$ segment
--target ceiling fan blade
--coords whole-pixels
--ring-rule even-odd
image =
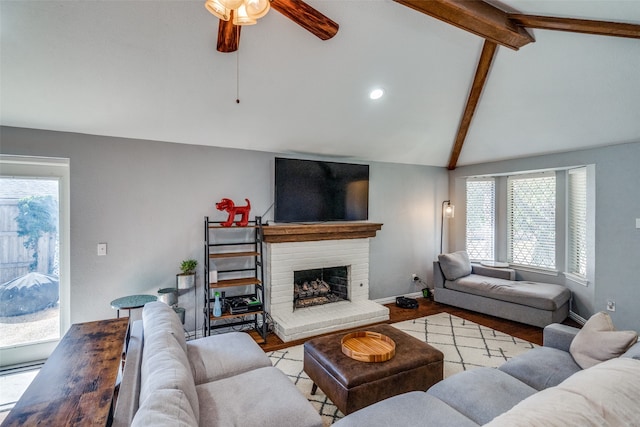
[[[339,25],[303,1],[299,0],[271,0],[271,7],[273,8],[310,32],[323,40],[327,40],[333,37],[338,31]]]
[[[217,51],[225,53],[233,52],[237,50],[239,46],[241,26],[234,25],[231,18],[228,22],[220,19],[219,23],[217,45]]]

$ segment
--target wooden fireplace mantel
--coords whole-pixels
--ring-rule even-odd
[[[377,231],[381,229],[383,224],[379,223],[352,222],[354,223],[333,223],[311,224],[283,224],[271,225],[263,227],[264,242],[269,243],[300,242],[326,240],[340,240],[349,239],[372,238],[376,236]]]

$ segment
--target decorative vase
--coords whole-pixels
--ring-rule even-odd
[[[220,317],[222,314],[221,307],[220,296],[219,292],[215,292],[215,299],[214,303],[213,316],[216,317]]]

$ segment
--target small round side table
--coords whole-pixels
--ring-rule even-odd
[[[134,309],[143,307],[146,303],[156,301],[158,296],[150,295],[131,295],[116,299],[111,302],[111,308],[116,309],[117,311],[117,316],[119,319],[120,310],[125,309],[129,311],[129,318],[131,315],[131,310]]]

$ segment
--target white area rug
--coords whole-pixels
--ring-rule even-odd
[[[393,324],[393,326],[433,346],[444,353],[444,378],[462,371],[480,367],[498,367],[509,359],[535,347],[532,343],[511,336],[446,313],[439,314]],[[303,346],[299,345],[268,353],[274,366],[282,370],[296,385],[301,392],[316,408],[323,419],[324,425],[327,426],[344,416],[319,388],[315,395],[311,395],[312,382],[303,370]]]

